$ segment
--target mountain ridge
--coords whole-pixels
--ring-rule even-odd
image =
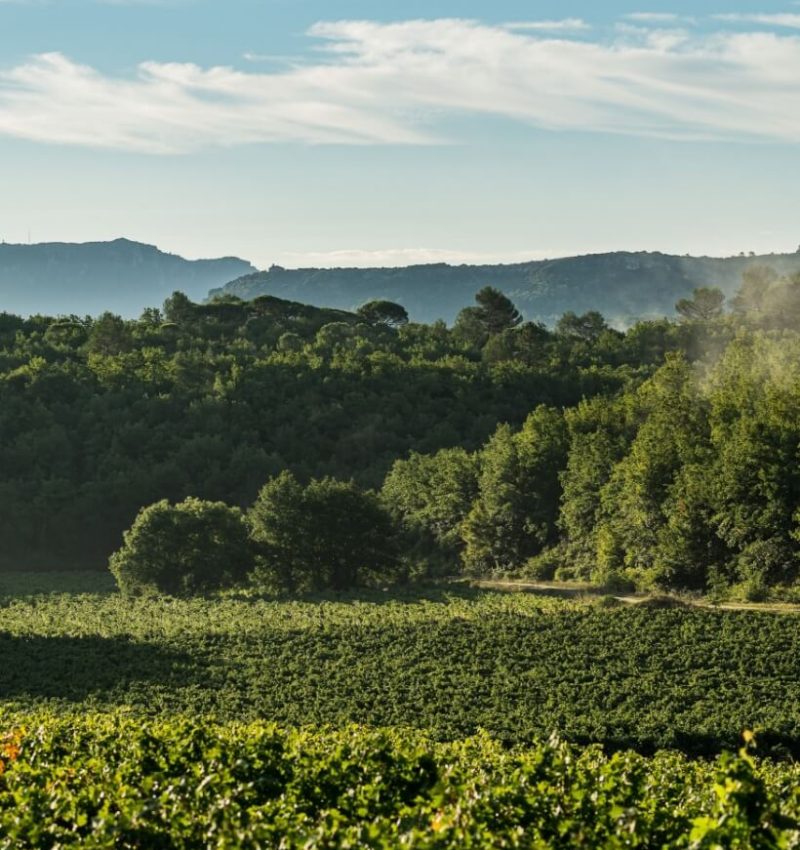
[[[440,318],[452,323],[460,309],[472,304],[474,293],[485,285],[495,286],[513,299],[526,318],[553,324],[563,312],[597,310],[617,325],[624,326],[639,318],[673,315],[675,302],[700,286],[719,286],[728,297],[736,291],[744,271],[751,265],[770,265],[782,274],[800,273],[800,253],[719,257],[679,255],[642,251],[619,251],[526,262],[481,265],[436,263],[399,267],[313,269],[309,268],[289,269],[274,265],[267,270],[246,275],[208,292],[210,298],[228,293],[248,300],[266,294],[323,307],[350,310],[371,299],[386,299],[403,304],[413,320],[430,322]]]
[[[108,310],[130,317],[138,315],[144,307],[159,306],[174,290],[181,290],[194,299],[203,299],[209,289],[256,270],[251,263],[236,257],[188,260],[179,255],[163,251],[156,246],[121,237],[113,240],[84,242],[0,243],[0,310],[25,315],[37,313],[95,315]]]

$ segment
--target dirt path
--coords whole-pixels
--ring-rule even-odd
[[[753,602],[726,602],[715,604],[705,597],[691,598],[664,595],[656,596],[645,594],[630,594],[620,595],[607,592],[587,583],[532,582],[508,580],[471,580],[470,585],[477,587],[501,590],[525,592],[566,599],[578,599],[582,597],[612,596],[616,600],[625,604],[636,605],[658,598],[673,598],[677,603],[698,608],[737,611],[756,611],[768,613],[800,614],[800,604],[776,602],[757,603]]]

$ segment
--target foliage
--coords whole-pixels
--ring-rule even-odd
[[[567,311],[558,321],[556,325],[556,333],[564,337],[573,337],[588,341],[597,340],[604,332],[608,330],[608,326],[603,316],[598,311],[590,311],[580,316],[571,311]]]
[[[682,298],[676,304],[676,310],[684,319],[692,321],[707,321],[718,317],[722,315],[725,298],[724,293],[718,288],[701,287],[694,290],[692,298]]]
[[[478,495],[461,528],[465,546],[463,558],[467,571],[474,574],[489,574],[518,567],[553,541],[561,492],[559,473],[565,464],[568,444],[566,429],[561,411],[539,406],[527,419],[519,433],[515,434],[506,426],[500,427],[481,453]]]
[[[339,482],[329,478],[311,481],[304,489],[288,471],[266,483],[248,514],[252,537],[258,547],[258,563],[254,581],[267,590],[292,593],[318,591],[324,589],[343,590],[376,581],[391,581],[397,573],[397,554],[393,528],[388,514],[375,496],[361,490],[353,482]]]
[[[3,718],[2,752],[8,766],[0,776],[0,849],[5,850],[79,847],[86,850],[114,847],[365,847],[382,848],[409,846],[424,848],[520,847],[556,850],[579,847],[737,848],[751,850],[794,846],[800,836],[798,795],[785,791],[798,783],[798,767],[759,765],[746,750],[710,764],[695,764],[668,752],[648,760],[630,753],[605,755],[597,748],[578,750],[557,740],[508,751],[484,735],[442,746],[419,734],[349,728],[337,732],[288,730],[263,722],[223,725],[182,717],[142,723],[121,715],[92,714],[58,719],[42,714]]]
[[[120,588],[126,594],[157,592],[178,595],[201,593],[241,583],[254,565],[246,527],[241,510],[221,504],[190,498],[172,506],[166,499],[141,510],[131,528],[125,532],[123,547],[113,554],[109,564]]]
[[[793,319],[796,279],[756,268],[748,271],[731,315],[718,315],[719,293],[699,289],[685,307],[682,321],[642,321],[622,333],[595,312],[563,314],[553,333],[538,323],[521,323],[518,310],[501,291],[486,286],[452,329],[390,320],[398,304],[366,304],[361,314],[313,307],[263,295],[248,303],[230,295],[199,305],[176,292],[160,310],[145,311],[135,323],[107,314],[96,318],[5,317],[0,326],[0,523],[2,565],[98,564],[119,546],[119,537],[144,505],[194,496],[243,508],[252,503],[264,481],[289,472],[306,498],[308,483],[335,479],[378,490],[395,529],[375,502],[371,508],[388,547],[372,538],[357,567],[337,568],[326,579],[319,555],[309,554],[313,534],[288,536],[262,557],[261,581],[291,592],[379,580],[398,572],[389,563],[399,553],[408,577],[536,572],[602,582],[615,575],[647,588],[730,591],[753,598],[792,594],[800,576],[800,471],[800,337]],[[295,514],[298,529],[330,525],[324,500]],[[546,550],[547,565],[530,561]]]
[[[194,598],[126,598],[117,594],[36,596],[2,600],[0,691],[4,705],[25,712],[44,705],[57,712],[118,708],[144,716],[211,715],[228,720],[267,718],[290,725],[322,724],[338,727],[349,723],[421,729],[441,741],[462,738],[483,729],[508,743],[523,743],[556,731],[572,743],[603,743],[608,749],[633,748],[647,754],[664,747],[709,755],[736,746],[743,728],[758,728],[764,753],[800,755],[800,679],[797,674],[798,627],[793,616],[680,607],[654,610],[633,606],[605,609],[548,596],[466,590],[455,586],[412,594],[377,590],[307,601],[275,602],[252,597]]]
[[[407,545],[411,551],[418,552],[425,558],[441,558],[452,571],[452,565],[463,546],[460,529],[478,493],[479,464],[476,455],[459,448],[445,449],[431,455],[412,453],[408,459],[396,461],[385,479],[381,495],[393,517],[409,538]]]
[[[626,382],[634,355],[557,347],[552,334],[542,327],[518,327],[491,355],[442,323],[391,327],[345,311],[317,308],[264,295],[248,303],[230,297],[200,305],[175,292],[160,310],[148,310],[135,322],[107,314],[98,318],[0,315],[0,536],[0,568],[102,567],[141,508],[167,497],[173,503],[191,496],[243,507],[251,503],[265,480],[288,468],[303,483],[328,476],[379,489],[391,465],[411,452],[432,453],[448,447],[476,451],[503,421],[519,427],[536,404],[572,405],[582,397],[611,392]]]
[[[409,320],[408,313],[402,305],[384,300],[374,300],[366,303],[357,309],[357,313],[367,321],[376,324],[384,324],[390,327],[398,327],[407,324]]]

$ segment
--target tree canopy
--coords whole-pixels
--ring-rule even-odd
[[[175,505],[163,500],[141,510],[130,529],[124,533],[124,545],[110,557],[110,567],[121,590],[128,594],[158,592],[179,596],[206,592],[242,583],[253,566],[252,552],[242,511],[221,503],[189,498]]]
[[[388,514],[373,494],[362,491],[354,482],[342,482],[328,478],[312,481],[304,487],[287,471],[265,484],[248,514],[252,537],[258,548],[258,564],[255,581],[271,591],[295,593],[326,589],[343,590],[365,584],[391,580],[397,576],[398,556],[393,527]]]
[[[624,330],[612,329],[601,315],[565,313],[554,330],[534,321],[522,322],[512,303],[484,290],[455,326],[375,323],[356,313],[316,308],[267,296],[249,302],[230,297],[198,306],[179,293],[133,322],[108,313],[96,318],[0,315],[0,527],[4,542],[0,562],[4,566],[103,565],[142,509],[167,499],[172,510],[189,497],[245,510],[268,481],[267,496],[298,512],[293,520],[273,528],[261,517],[260,544],[285,556],[271,558],[273,574],[284,588],[370,582],[398,574],[534,572],[586,578],[621,575],[643,586],[704,588],[724,584],[751,589],[794,584],[799,551],[797,463],[800,336],[793,299],[800,286],[794,278],[754,267],[746,276],[729,313],[716,314],[720,296],[697,296],[681,321],[643,320]],[[314,517],[333,517],[336,498],[383,530],[404,563],[397,573],[373,536],[374,574],[365,558],[309,568]],[[351,545],[332,536],[325,545],[332,551]],[[308,530],[295,548],[297,528]]]

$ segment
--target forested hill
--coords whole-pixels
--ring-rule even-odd
[[[161,302],[176,289],[198,299],[202,299],[209,288],[221,285],[239,276],[254,271],[250,263],[234,257],[190,261],[176,255],[163,252],[156,247],[123,239],[107,242],[84,243],[0,244],[0,310],[25,315],[38,313],[72,315],[96,314],[109,310],[131,317],[138,315],[144,307]]]
[[[471,303],[475,291],[489,284],[509,295],[526,317],[552,325],[565,311],[599,311],[615,326],[628,326],[637,318],[672,316],[675,302],[701,286],[718,286],[729,296],[739,287],[744,270],[753,265],[766,265],[785,275],[800,271],[800,253],[724,258],[677,256],[655,253],[617,252],[507,265],[455,266],[444,264],[419,265],[402,268],[285,269],[274,265],[268,271],[245,275],[210,293],[210,298],[223,292],[247,299],[266,294],[311,304],[349,310],[371,299],[386,299],[404,305],[413,321],[431,322],[441,318],[451,323],[461,309]]]

